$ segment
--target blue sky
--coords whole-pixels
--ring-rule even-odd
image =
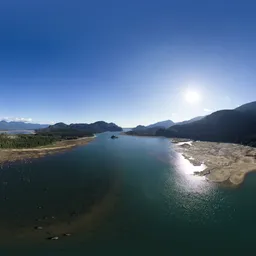
[[[1,1],[0,8],[0,118],[15,119],[20,118],[31,119],[35,122],[45,123],[62,121],[67,123],[76,122],[91,122],[102,120],[114,122],[124,127],[130,127],[139,124],[148,124],[167,119],[178,121],[209,113],[218,109],[231,108],[256,99],[256,5],[255,1],[197,0],[119,1],[96,1],[39,1],[25,0],[23,1]],[[200,101],[192,103],[185,100],[185,95],[188,90],[200,94]]]

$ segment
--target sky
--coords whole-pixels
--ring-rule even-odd
[[[54,123],[58,122],[73,123],[82,122],[89,123],[100,120],[112,122],[123,127],[133,127],[139,124],[146,125],[159,121],[170,119],[176,122],[211,113],[216,110],[233,108],[256,99],[256,4],[254,0],[229,1],[225,0],[171,0],[129,0],[53,1],[46,0],[42,1],[29,0],[17,1],[9,0],[0,2],[0,118],[8,120],[25,120],[42,123]]]

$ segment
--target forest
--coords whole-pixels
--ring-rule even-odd
[[[0,148],[30,148],[48,145],[60,140],[60,138],[52,136],[32,135],[31,134],[29,135],[26,134],[16,135],[0,134]]]
[[[36,132],[37,136],[50,137],[50,138],[52,137],[56,139],[63,139],[67,140],[72,139],[76,139],[82,137],[90,137],[94,135],[92,132],[85,131],[81,130],[73,129],[68,127],[68,128],[49,129],[42,129],[36,130]]]

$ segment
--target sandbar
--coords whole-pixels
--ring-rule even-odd
[[[81,145],[85,145],[92,141],[95,137],[84,137],[82,138],[70,140],[65,140],[56,142],[50,145],[39,147],[34,148],[14,149],[0,149],[0,164],[3,164],[7,162],[24,161],[28,160],[29,159],[38,158],[51,154],[68,150]]]
[[[179,152],[194,165],[199,165],[204,164],[206,167],[206,169],[200,172],[196,172],[195,175],[205,176],[207,180],[214,182],[229,182],[232,184],[237,185],[242,183],[246,174],[252,171],[256,171],[256,148],[251,147],[238,144],[226,143],[209,142],[185,140],[184,139],[180,140],[176,139],[171,141],[175,144],[175,149]]]

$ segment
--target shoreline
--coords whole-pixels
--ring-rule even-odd
[[[43,157],[47,155],[66,151],[78,146],[85,145],[94,140],[96,136],[92,136],[94,137],[86,137],[70,140],[65,140],[56,142],[52,144],[40,147],[32,148],[10,149],[0,149],[0,165],[7,163],[32,159]]]
[[[144,137],[157,138],[164,137],[162,136],[148,135],[139,135],[133,134],[135,135],[126,134],[125,132],[121,132],[123,133],[120,133],[120,135],[128,136],[137,137],[142,137],[143,138]]]
[[[195,141],[180,139],[182,140],[177,139],[171,140],[175,146],[175,150],[179,153],[192,164],[195,166],[199,166],[199,165],[203,164],[207,167],[203,171],[199,172],[194,172],[194,175],[203,176],[210,182],[221,183],[229,183],[233,185],[240,185],[244,180],[246,175],[251,172],[256,171],[256,148],[251,147],[237,144],[212,142]]]

